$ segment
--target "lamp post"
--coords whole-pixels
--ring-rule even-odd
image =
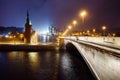
[[[75,26],[77,23],[77,21],[75,20],[73,20],[72,24]]]
[[[71,29],[73,27],[70,25],[69,24],[68,29]]]
[[[80,15],[82,17],[82,21],[84,24],[85,17],[87,13],[85,10],[81,12]]]
[[[74,27],[77,25],[77,20],[73,20],[72,23]],[[75,29],[74,29],[75,32],[77,30]],[[73,33],[73,29],[72,31]]]
[[[112,36],[115,37],[116,35],[117,34],[113,33]]]
[[[91,31],[87,30],[87,34],[89,37],[90,33],[90,32]]]
[[[69,33],[71,33],[71,31],[70,31],[72,27],[70,24],[68,27]]]
[[[103,36],[105,36],[105,32],[107,28],[106,26],[102,26],[103,34]]]
[[[97,32],[96,31],[96,29],[93,29],[93,33]]]
[[[91,30],[93,31],[93,36],[95,36],[96,30],[96,29]]]
[[[72,26],[70,24],[68,27],[68,30],[71,30]],[[69,31],[70,35],[71,37],[71,31]]]
[[[82,11],[81,11],[79,16],[82,18],[82,27],[81,28],[83,32],[84,30],[85,18],[85,17],[87,14],[88,13],[84,10]]]

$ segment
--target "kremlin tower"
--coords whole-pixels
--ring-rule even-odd
[[[26,23],[25,24],[24,31],[25,29],[24,34],[24,42],[27,43],[31,43],[31,39],[32,31],[32,26],[29,19],[29,12],[27,11]]]

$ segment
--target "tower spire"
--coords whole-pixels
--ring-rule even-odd
[[[25,28],[24,30],[26,31],[24,32],[25,38],[24,39],[25,43],[30,43],[31,41],[31,36],[32,32],[31,34],[32,29],[32,25],[30,24],[29,13],[27,9],[26,19]]]
[[[27,23],[29,24],[30,20],[29,19],[29,11],[27,9],[27,13],[26,22]]]

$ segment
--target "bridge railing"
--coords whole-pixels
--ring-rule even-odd
[[[86,36],[82,37],[68,36],[69,37],[65,37],[63,38],[75,40],[80,40],[90,42],[103,44],[107,44],[108,45],[120,47],[120,37],[90,37]]]

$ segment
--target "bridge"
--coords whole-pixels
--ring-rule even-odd
[[[120,67],[119,69],[120,65],[120,37],[78,37],[70,36],[68,37],[60,37],[59,40],[59,45],[61,48],[65,48],[69,50],[70,51],[74,51],[72,47],[75,47],[79,52],[81,56],[82,56],[89,67],[89,68],[95,77],[99,80],[119,80],[120,78],[119,73],[120,75]]]
[[[0,44],[0,50],[15,50],[19,51],[23,50],[24,51],[26,50],[31,51],[48,50],[55,50],[57,48],[62,49],[66,49],[70,52],[74,52],[75,55],[77,55],[74,50],[77,50],[79,53],[83,58],[90,70],[97,80],[120,80],[120,75],[119,77],[120,71],[120,41],[120,37],[104,37],[106,36],[100,37],[92,37],[86,36],[82,37],[74,36],[68,36],[64,37],[59,37],[57,45],[56,43],[49,43],[51,44],[46,43],[32,44]],[[77,49],[74,49],[75,48]]]

